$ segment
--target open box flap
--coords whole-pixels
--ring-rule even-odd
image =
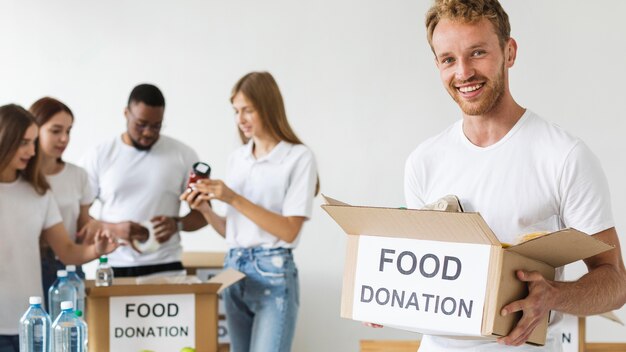
[[[224,289],[230,286],[245,277],[245,274],[231,268],[227,268],[207,281],[207,283],[218,283],[222,286],[218,289],[217,293],[221,293]]]
[[[508,248],[507,251],[512,251],[533,259],[541,261],[555,267],[559,267],[579,260],[584,259],[614,248],[613,246],[607,244],[573,228],[568,228],[539,237]]]
[[[476,213],[462,213],[438,211],[356,206],[352,206],[325,196],[327,203],[321,207],[336,221],[346,234],[412,238],[424,240],[495,245],[501,245],[480,214]]]

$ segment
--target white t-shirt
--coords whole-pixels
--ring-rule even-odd
[[[18,334],[19,320],[28,307],[28,296],[43,296],[41,281],[41,271],[39,241],[42,231],[60,223],[62,220],[53,196],[50,190],[42,196],[35,191],[31,184],[19,177],[14,183],[0,183],[0,257],[3,263],[0,267],[0,335],[13,335]]]
[[[86,171],[80,167],[66,162],[60,173],[46,176],[62,217],[64,225],[73,241],[75,240],[77,231],[77,223],[81,206],[91,204],[95,198],[95,194],[90,185]]]
[[[89,177],[90,182],[102,206],[98,218],[103,221],[116,223],[130,220],[138,223],[149,221],[155,216],[179,216],[181,202],[178,198],[186,188],[188,176],[193,164],[199,160],[197,154],[188,146],[172,138],[162,135],[149,151],[142,151],[124,143],[120,135],[98,146],[83,158],[83,165]],[[181,260],[182,248],[180,242],[180,235],[176,233],[156,251],[148,254],[139,254],[126,245],[109,254],[109,262],[112,266],[121,267],[162,264]]]
[[[312,211],[312,206],[317,178],[317,166],[312,152],[304,145],[300,144],[296,145],[281,141],[273,148],[269,154],[259,159],[255,158],[252,152],[253,140],[234,151],[230,156],[228,164],[228,175],[225,182],[231,189],[255,204],[283,216],[300,216],[310,218]],[[299,235],[292,243],[288,243],[263,230],[245,216],[232,207],[227,205],[226,218],[226,240],[229,246],[245,248],[260,246],[268,248],[295,248],[299,240]]]
[[[449,194],[457,195],[465,211],[479,212],[501,242],[516,243],[518,235],[538,231],[552,231],[567,227],[575,228],[588,234],[594,234],[614,226],[608,184],[598,160],[581,140],[573,137],[559,127],[544,120],[528,109],[513,128],[497,143],[485,148],[476,146],[469,141],[462,131],[462,121],[458,121],[442,133],[422,143],[407,159],[405,171],[405,194],[408,208],[419,208]],[[528,346],[512,349],[490,342],[465,341],[429,336],[423,336],[420,352],[445,351],[556,351],[560,342],[558,330],[552,323],[548,344],[544,348]],[[557,270],[557,279],[562,278],[562,270]],[[557,316],[552,322],[560,321]],[[553,342],[558,345],[549,346]]]

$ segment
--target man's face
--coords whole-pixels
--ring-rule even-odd
[[[132,102],[125,110],[125,114],[127,121],[127,133],[134,147],[140,150],[149,150],[159,138],[164,112],[164,107],[155,107],[147,105],[142,102]]]
[[[490,20],[483,19],[476,23],[464,23],[443,19],[436,25],[432,39],[432,43],[436,58],[436,62],[440,72],[440,76],[448,92],[457,103],[465,114],[470,116],[483,115],[491,111],[500,101],[508,87],[508,78],[506,69],[512,65],[512,60],[508,60],[504,53],[515,49],[510,39],[504,50],[500,47],[498,37]]]

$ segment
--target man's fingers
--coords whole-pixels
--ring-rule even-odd
[[[506,305],[502,308],[501,313],[502,316],[506,316],[506,315],[524,310],[526,301],[527,300],[524,299],[516,301],[510,303]]]
[[[519,280],[525,282],[530,282],[542,280],[545,278],[538,272],[536,271],[528,272],[530,271],[521,270],[517,270],[516,274]]]

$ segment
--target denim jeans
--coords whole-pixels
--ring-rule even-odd
[[[222,294],[224,299],[231,344],[231,352],[286,352],[290,351],[295,330],[295,326],[299,304],[299,291],[298,272],[294,262],[291,250],[282,248],[268,249],[257,247],[253,248],[239,248],[231,249],[225,259],[225,267],[232,268],[244,273],[247,277],[226,289]]]
[[[17,335],[0,335],[0,352],[19,352],[19,336]]]

